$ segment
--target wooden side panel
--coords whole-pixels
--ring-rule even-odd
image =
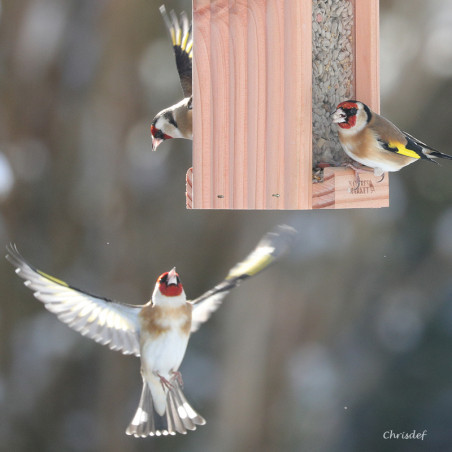
[[[285,120],[284,197],[284,209],[310,209],[312,201],[312,94],[312,46],[307,44],[312,42],[312,25],[311,21],[312,11],[312,1],[285,0],[285,50],[284,94],[286,116]]]
[[[247,0],[248,12],[247,29],[248,43],[247,67],[248,69],[247,90],[248,112],[247,110],[248,126],[247,134],[248,138],[247,148],[240,151],[247,154],[249,165],[248,172],[242,176],[247,179],[246,184],[248,188],[248,208],[254,208],[261,209],[265,208],[266,190],[265,190],[266,156],[267,144],[265,131],[266,125],[267,95],[266,87],[267,83],[266,62],[266,44],[267,40],[266,29],[266,0]],[[249,181],[255,181],[254,185]]]
[[[284,1],[276,0],[267,0],[266,31],[268,37],[266,46],[267,60],[266,70],[268,81],[266,88],[267,93],[266,125],[265,130],[267,146],[265,183],[266,187],[265,200],[265,209],[279,209],[284,203],[284,191],[282,185],[284,154],[285,114],[284,105],[284,50],[285,46],[284,37]]]
[[[230,164],[231,156],[227,151],[229,142],[230,132],[228,125],[230,124],[230,110],[233,109],[230,93],[231,84],[229,83],[230,71],[229,46],[230,42],[229,35],[229,10],[227,1],[212,1],[211,6],[211,20],[210,27],[211,39],[210,46],[211,76],[211,86],[213,98],[211,104],[212,138],[212,146],[210,151],[213,161],[212,188],[212,208],[219,208],[228,209],[232,207],[231,203],[232,185],[230,180],[231,172]],[[217,102],[217,99],[229,99],[229,102]],[[196,171],[193,177],[196,181]]]
[[[247,207],[248,191],[248,187],[243,177],[236,177],[241,173],[248,174],[248,154],[241,151],[247,148],[248,142],[248,106],[246,94],[248,77],[247,62],[248,58],[247,39],[248,13],[246,0],[238,0],[234,1],[230,0],[230,8],[229,27],[230,25],[229,44],[230,52],[229,56],[230,66],[230,95],[231,103],[229,123],[236,125],[229,130],[230,137],[231,161],[232,174],[231,175],[231,187],[232,191],[231,196],[232,202],[235,208],[241,209]],[[235,58],[241,51],[244,58]],[[235,120],[235,118],[240,118],[240,120]]]
[[[207,208],[213,205],[212,191],[204,190],[204,186],[212,186],[213,169],[211,152],[212,144],[212,126],[211,122],[212,94],[210,64],[204,65],[194,64],[193,70],[193,169],[196,169],[196,177],[191,173],[192,186],[191,201],[192,208]],[[211,18],[210,0],[194,0],[193,5],[193,22],[197,24],[193,29],[193,61],[209,61],[211,50],[210,16]]]
[[[380,99],[379,48],[379,0],[353,0],[355,5],[355,75],[356,84],[355,88],[356,98],[367,104],[370,108],[378,113],[380,112]]]
[[[310,208],[311,198],[311,0],[193,0],[194,57],[193,103],[194,107],[193,179],[192,208],[246,209],[291,209]]]

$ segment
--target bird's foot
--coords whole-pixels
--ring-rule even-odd
[[[171,381],[176,380],[181,388],[183,388],[183,383],[182,374],[178,371],[172,371],[171,374],[172,374]]]
[[[344,166],[348,168],[350,168],[354,171],[355,179],[355,185],[353,188],[356,190],[358,190],[360,186],[361,182],[359,175],[361,173],[367,173],[373,171],[373,169],[362,166],[363,165],[357,166],[356,164],[347,162]]]
[[[382,169],[378,168],[375,168],[374,171],[374,176],[377,177],[381,177],[377,182],[377,183],[381,183],[384,179],[385,177],[385,173]]]
[[[159,378],[163,389],[167,389],[169,390],[174,388],[172,383],[167,379],[161,375],[157,372],[155,372],[155,375]]]

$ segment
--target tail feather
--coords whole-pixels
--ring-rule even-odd
[[[172,391],[174,392],[168,393],[169,397],[172,408],[173,415],[176,419],[182,430],[196,430],[196,425],[192,421],[186,414],[184,410],[183,405],[180,400],[180,397],[178,397],[177,391]]]
[[[440,158],[452,160],[452,156],[442,153],[438,151],[425,151],[424,149],[424,153],[425,153],[431,158]]]
[[[133,435],[136,437],[146,437],[152,434],[156,431],[155,425],[154,412],[151,393],[148,385],[144,379],[143,381],[143,386],[138,408],[131,422],[126,430],[126,435]]]
[[[167,416],[168,430],[171,431],[177,431],[178,433],[185,434],[187,433],[187,429],[179,414],[177,407],[178,407],[177,403],[176,403],[173,391],[168,391],[167,408],[166,412]],[[193,428],[188,428],[193,431]]]
[[[173,387],[167,390],[165,415],[161,416],[156,412],[153,405],[151,392],[147,382],[143,379],[143,387],[138,408],[125,433],[137,437],[169,435],[174,435],[177,433],[186,434],[188,430],[195,430],[197,425],[203,425],[206,423],[205,419],[194,410],[187,401],[177,380],[173,381]]]
[[[167,394],[167,410],[166,408],[168,423],[168,429],[171,434],[180,433],[185,434],[189,430],[196,430],[196,425],[203,425],[206,423],[205,419],[194,410],[188,402],[183,393],[179,382],[175,380],[172,387]],[[171,431],[169,426],[171,422]]]
[[[186,431],[183,427],[183,424],[179,422],[179,418],[177,416],[173,416],[176,409],[173,405],[172,400],[170,396],[170,392],[168,390],[168,395],[166,413],[166,420],[169,432],[174,431],[184,434],[186,433]]]
[[[195,430],[197,425],[203,425],[206,423],[205,419],[194,410],[189,403],[185,397],[179,384],[174,387],[174,396],[176,399],[176,404],[178,408],[178,412],[180,417],[183,421],[186,428],[190,430]]]
[[[439,158],[448,159],[452,160],[452,156],[440,152],[406,132],[403,133],[407,139],[413,145],[409,149],[415,150],[416,147],[419,146],[422,148],[422,152],[414,151],[419,154],[421,158],[426,158],[434,163],[438,163],[432,160],[432,158]]]

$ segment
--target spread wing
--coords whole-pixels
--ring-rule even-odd
[[[163,4],[160,9],[160,11],[170,34],[174,50],[177,68],[185,98],[192,96],[192,62],[193,50],[192,29],[187,16],[185,12],[182,12],[179,21],[174,11],[171,11],[169,17]]]
[[[225,297],[231,290],[239,285],[241,281],[259,273],[282,256],[286,252],[296,233],[295,229],[286,225],[279,225],[273,231],[266,234],[260,241],[254,250],[241,262],[235,265],[229,272],[225,280],[193,301],[192,322],[191,332],[197,331],[201,324],[208,320],[210,316],[219,306]]]
[[[16,246],[12,244],[6,248],[8,252],[6,257],[11,264],[16,267],[16,273],[25,280],[24,284],[34,292],[34,296],[43,303],[47,309],[57,315],[60,320],[82,334],[102,344],[107,345],[114,350],[119,350],[126,354],[133,354],[140,357],[139,340],[139,330],[138,315],[141,307],[123,304],[108,299],[95,296],[71,286],[65,282],[57,279],[29,265],[20,254]]]

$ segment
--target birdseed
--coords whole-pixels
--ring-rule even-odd
[[[313,182],[319,182],[318,164],[322,162],[337,166],[350,161],[343,151],[339,142],[336,128],[332,123],[330,115],[341,101],[354,98],[354,82],[353,75],[354,71],[353,42],[354,10],[352,2],[348,0],[313,0],[312,17],[312,37],[313,105]]]

